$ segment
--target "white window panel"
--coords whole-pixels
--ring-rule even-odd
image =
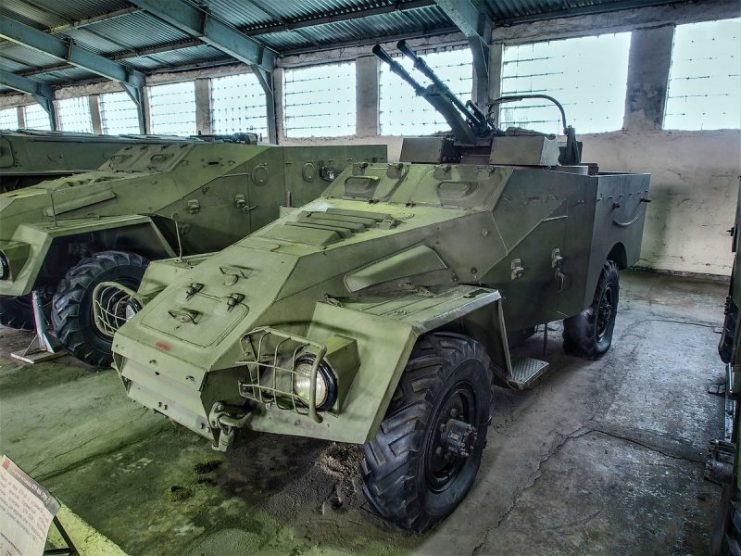
[[[152,134],[175,135],[197,135],[196,118],[195,85],[194,81],[190,81],[149,87],[150,126]]]
[[[123,92],[100,94],[99,103],[102,131],[105,134],[140,134],[137,106],[127,93]]]
[[[285,70],[284,95],[284,128],[287,137],[346,136],[356,134],[356,71],[354,62],[320,65],[302,68]]]
[[[631,33],[618,34],[594,36],[510,46],[505,46],[502,67],[502,94],[547,94],[553,96],[563,104],[569,124],[573,125],[578,133],[595,133],[619,130],[623,125]],[[500,128],[514,126],[560,135],[563,130],[558,109],[546,100],[534,99],[517,103],[503,104],[500,108]]]
[[[38,104],[24,106],[24,112],[25,128],[29,129],[46,130],[51,130],[51,127],[48,113]]]
[[[675,32],[664,124],[664,129],[699,130],[726,129],[738,129],[741,125],[741,18],[727,20],[697,23],[677,26]]]
[[[90,106],[88,97],[77,97],[55,101],[59,120],[60,131],[93,133],[92,119],[90,112]]]
[[[18,128],[18,113],[16,107],[9,108],[0,110],[0,129],[11,129],[13,130]]]
[[[211,116],[212,132],[216,134],[227,134],[243,132],[254,132],[267,139],[267,110],[265,93],[257,77],[251,73],[215,78],[211,80]]]
[[[397,75],[390,70],[387,64],[382,63],[379,81],[379,117],[380,131],[382,135],[427,135],[439,132],[449,131],[450,127],[442,116],[425,100],[415,94],[413,89]],[[452,92],[464,102],[471,98],[473,83],[472,55],[470,49],[458,49],[450,51],[437,52],[421,55],[427,63]],[[397,57],[396,60],[400,62],[418,82],[425,86],[430,83],[421,73],[413,69],[413,62],[408,57]]]

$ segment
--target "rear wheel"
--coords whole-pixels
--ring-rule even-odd
[[[465,336],[451,333],[433,333],[421,338],[414,349],[387,413],[375,438],[365,445],[362,469],[364,494],[377,512],[386,519],[403,528],[419,532],[429,529],[450,514],[465,497],[473,483],[479,467],[486,440],[492,401],[490,362],[482,347],[475,341]]]
[[[96,367],[108,367],[112,359],[111,350],[112,340],[100,332],[95,325],[93,311],[93,291],[98,284],[105,281],[115,281],[136,291],[149,261],[140,255],[121,251],[103,251],[83,260],[67,272],[65,278],[61,281],[54,297],[52,311],[52,323],[58,339],[76,357]]]
[[[35,321],[32,308],[31,294],[17,297],[10,297],[0,296],[0,324],[7,327],[22,330],[35,330]],[[41,298],[42,309],[47,317],[49,316],[52,294],[46,289],[39,290]]]
[[[588,358],[597,358],[605,354],[611,346],[612,338],[619,301],[619,272],[615,262],[609,260],[604,263],[592,303],[588,308],[577,315],[564,320],[563,345],[566,352],[575,354]]]

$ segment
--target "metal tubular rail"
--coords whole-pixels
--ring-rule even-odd
[[[316,396],[318,371],[327,351],[326,345],[298,335],[287,333],[271,327],[267,326],[256,328],[245,335],[243,342],[248,341],[253,348],[252,339],[259,334],[257,341],[257,347],[254,351],[254,361],[240,361],[240,364],[248,366],[250,374],[250,384],[240,384],[240,395],[266,405],[273,403],[281,409],[287,409],[280,406],[280,398],[290,399],[292,409],[301,415],[300,404],[306,405],[306,414],[313,420],[318,423],[322,422],[322,417],[318,413],[316,407]],[[310,353],[315,357],[309,373],[310,382],[309,399],[299,398],[292,390],[297,360],[304,354],[304,350],[308,345],[315,349]],[[295,344],[289,357],[290,361],[290,366],[280,366],[281,351],[290,341]],[[290,392],[280,388],[278,384],[279,379],[278,372],[287,374],[290,379]],[[265,345],[270,335],[278,339],[271,355],[266,356],[267,349]],[[261,369],[272,373],[270,386],[261,383]],[[253,391],[250,396],[244,392],[248,389]],[[252,370],[254,366],[254,377]]]

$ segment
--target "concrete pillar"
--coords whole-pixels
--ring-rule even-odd
[[[284,115],[284,107],[283,103],[284,99],[284,69],[282,68],[276,67],[273,72],[273,87],[274,107],[276,130],[276,143],[279,144],[285,140]]]
[[[19,106],[16,108],[17,112],[18,128],[22,129],[26,127],[25,118],[25,113],[24,108],[23,106]]]
[[[624,129],[633,131],[661,129],[666,101],[674,32],[674,26],[662,27],[632,31],[630,51],[624,122]]]
[[[502,43],[495,43],[490,45],[489,52],[489,97],[492,101],[502,95],[502,84],[501,77],[502,73],[503,51],[504,47]],[[499,120],[499,111],[497,108],[493,114],[494,121],[498,126]],[[481,107],[483,111],[489,107]]]
[[[379,72],[378,59],[374,56],[363,56],[356,59],[356,135],[361,138],[379,135]]]
[[[211,107],[210,84],[210,79],[205,78],[195,79],[196,124],[198,134],[208,135],[212,133],[211,120]]]
[[[99,100],[99,95],[91,95],[88,97],[89,103],[89,110],[90,110],[93,133],[99,134],[103,134],[102,125],[102,120],[100,111]]]

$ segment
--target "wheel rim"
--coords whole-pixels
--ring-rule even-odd
[[[435,493],[439,493],[450,487],[460,475],[469,457],[459,455],[452,451],[445,439],[446,428],[451,420],[461,421],[469,425],[475,426],[476,407],[474,394],[470,384],[464,383],[455,386],[449,393],[441,406],[432,422],[433,427],[431,437],[426,448],[425,461],[425,477],[428,488]]]
[[[613,302],[614,296],[612,288],[608,286],[603,292],[600,298],[597,308],[597,321],[596,325],[597,329],[597,339],[602,340],[609,331],[614,312]]]

